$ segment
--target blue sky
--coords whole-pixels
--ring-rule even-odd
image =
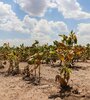
[[[22,43],[24,43],[26,45],[31,45],[36,39],[40,41],[42,43],[40,44],[48,43],[52,43],[52,41],[56,40],[60,40],[60,37],[59,39],[58,34],[67,34],[72,30],[74,30],[76,33],[79,40],[78,41],[79,44],[85,44],[90,43],[90,4],[90,0],[0,0],[0,44],[1,46],[4,42],[8,42],[12,45],[19,45]]]

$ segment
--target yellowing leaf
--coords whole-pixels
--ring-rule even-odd
[[[65,60],[64,55],[59,55],[60,60],[63,61]]]

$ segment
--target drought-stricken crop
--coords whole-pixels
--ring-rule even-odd
[[[56,82],[59,82],[61,88],[65,88],[64,89],[69,86],[69,83],[73,66],[74,66],[75,62],[82,61],[86,61],[90,59],[90,44],[88,44],[85,46],[78,45],[77,37],[75,33],[72,30],[69,35],[59,35],[61,39],[61,41],[55,41],[54,40],[53,45],[46,44],[42,45],[39,44],[39,41],[35,40],[35,41],[31,46],[27,46],[27,47],[23,44],[18,47],[11,47],[10,48],[9,43],[3,43],[5,44],[1,47],[0,48],[0,68],[6,64],[9,63],[9,66],[7,72],[6,70],[7,75],[15,75],[19,74],[23,75],[23,79],[29,81],[33,82],[40,85],[41,81],[42,81],[41,74],[41,64],[46,64],[50,66],[55,66],[54,63],[58,61],[59,61],[59,74],[56,74],[55,79]],[[25,62],[28,64],[24,67],[23,71],[21,71],[19,62]]]

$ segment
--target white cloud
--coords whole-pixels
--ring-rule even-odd
[[[50,42],[50,44],[52,40],[57,39],[56,36],[57,38],[58,34],[62,33],[63,31],[63,33],[68,31],[67,25],[63,22],[58,21],[56,22],[52,21],[48,21],[45,19],[38,20],[34,18],[29,17],[29,15],[27,15],[22,19],[24,20],[20,20],[17,16],[12,10],[10,5],[9,4],[5,4],[2,2],[0,2],[0,30],[2,30],[6,32],[8,32],[8,31],[13,33],[14,32],[19,33],[17,34],[22,33],[29,33],[30,35],[30,40],[33,41],[36,39],[40,41],[41,43],[45,43]],[[14,42],[15,41],[15,43],[18,43],[18,40],[13,40],[12,41],[13,44]],[[8,41],[10,41],[11,42],[10,38]],[[22,41],[21,39],[20,41]]]
[[[78,40],[79,44],[84,44],[84,45],[88,43],[90,43],[90,23],[81,23],[79,24],[78,25],[77,30],[78,36]]]
[[[14,31],[24,33],[29,31],[23,27],[23,24],[19,18],[18,20],[18,18],[14,12],[12,10],[10,5],[9,4],[5,4],[2,2],[0,2],[0,30],[9,31]]]
[[[90,18],[90,13],[83,11],[82,7],[81,6],[77,0],[14,0],[20,7],[21,9],[31,16],[37,16],[41,17],[39,16],[44,16],[45,13],[48,9],[49,8],[53,9],[51,8],[57,8],[59,12],[61,12],[63,14],[64,18],[68,18],[79,19],[83,19]]]
[[[29,15],[26,15],[23,19],[22,21],[18,18],[16,14],[12,11],[11,6],[9,4],[5,4],[2,2],[0,2],[0,30],[11,31],[13,31],[23,33],[32,33],[30,32],[34,33],[36,32],[40,33],[38,32],[48,34],[52,33],[50,32],[55,33],[55,31],[61,32],[64,31],[66,32],[67,31],[67,27],[65,23],[63,22],[57,21],[59,22],[48,21],[45,19],[38,20],[34,18],[29,17]]]
[[[47,0],[15,0],[15,3],[19,4],[22,10],[29,14],[29,15],[36,16],[43,16],[46,11],[46,10],[48,6],[48,4]]]
[[[55,0],[57,5],[58,11],[62,12],[63,16],[66,18],[70,18],[79,19],[90,18],[90,13],[88,13],[84,11],[83,10],[81,7],[81,5],[76,1],[78,0]]]
[[[47,34],[51,34],[56,33],[57,34],[61,32],[67,32],[68,30],[67,26],[64,22],[60,21],[55,21],[57,22],[52,21],[48,21],[45,19],[37,20],[34,18],[30,18],[27,14],[24,18],[23,22],[24,26],[25,26],[30,30],[32,30],[32,33],[36,33],[34,32],[38,33]]]
[[[56,22],[52,21],[48,21],[45,19],[37,20],[33,18],[30,18],[27,14],[24,18],[23,22],[24,26],[28,28],[29,31],[30,29],[31,35],[31,39],[34,40],[38,40],[42,43],[51,43],[53,40],[58,39],[58,34],[63,33],[69,32],[68,31],[67,25],[63,22],[58,21]]]

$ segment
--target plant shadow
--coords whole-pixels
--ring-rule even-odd
[[[79,66],[71,66],[73,67],[69,67],[73,70],[79,71],[80,69],[83,70],[87,70],[90,66],[85,67]]]
[[[51,95],[47,98],[52,99],[60,98],[63,99],[66,97],[69,97],[71,93],[72,87],[68,86],[67,87],[61,88],[59,92],[56,94]]]
[[[23,77],[22,79],[25,81],[27,81],[27,84],[31,84],[36,86],[40,84],[39,79],[39,78],[34,76],[32,77]]]

